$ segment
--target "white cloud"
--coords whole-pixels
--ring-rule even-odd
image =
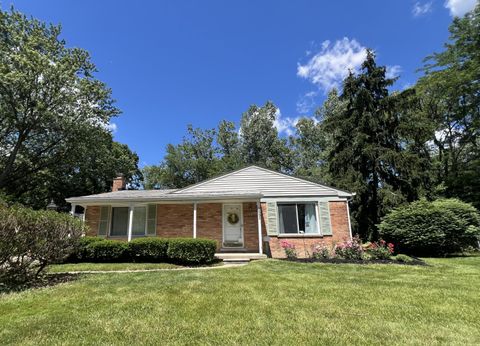
[[[456,16],[460,17],[464,15],[466,13],[474,9],[474,8],[476,4],[477,0],[446,0],[444,6],[449,9],[451,16]]]
[[[415,2],[412,12],[413,16],[418,17],[426,14],[432,11],[432,1],[421,4],[423,3],[419,2]]]
[[[112,133],[115,133],[117,131],[117,127],[118,128],[116,123],[112,123],[112,122],[108,124],[104,127]]]
[[[386,78],[395,78],[399,76],[402,70],[400,65],[393,65],[391,66],[386,66],[386,75],[385,73]]]
[[[276,127],[279,134],[285,133],[288,136],[293,135],[295,132],[295,127],[301,117],[283,117],[279,108],[278,107],[275,116],[274,126]]]
[[[316,85],[326,93],[334,87],[339,88],[341,82],[347,75],[350,69],[355,71],[359,68],[366,57],[366,48],[354,39],[350,39],[346,37],[341,40],[336,41],[333,45],[328,40],[323,42],[319,53],[313,55],[307,63],[303,65],[299,63],[297,69],[297,76],[307,79]]]
[[[296,108],[298,113],[302,114],[306,114],[312,110],[316,105],[315,98],[316,97],[318,93],[315,91],[310,91],[300,97],[299,98],[296,104]]]

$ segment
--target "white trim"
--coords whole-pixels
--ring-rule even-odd
[[[72,203],[71,206],[70,214],[73,216],[75,216],[75,212],[76,208],[77,205],[74,203]]]
[[[134,208],[133,206],[129,206],[128,221],[128,225],[127,238],[128,242],[130,242],[132,238],[133,219]]]
[[[323,233],[320,226],[319,211],[319,207],[318,203],[319,202],[315,203],[315,210],[317,225],[318,234],[322,236],[323,234]]]
[[[257,204],[257,224],[258,234],[259,250],[259,254],[263,254],[263,243],[262,232],[261,213],[261,206],[260,202],[257,201],[256,206]]]
[[[239,205],[240,207],[240,221],[239,219],[240,224],[240,228],[242,240],[242,246],[241,248],[245,248],[244,229],[243,208],[243,203],[226,203],[222,204],[222,242],[221,247],[224,248],[238,248],[240,247],[230,247],[224,246],[225,239],[225,222],[226,220],[225,215],[226,217],[225,210],[225,206],[232,205]]]
[[[193,205],[193,238],[196,238],[197,236],[197,205],[196,201]]]
[[[349,200],[345,197],[327,196],[304,196],[306,197],[298,196],[294,196],[290,197],[284,196],[286,197],[265,197],[260,199],[261,202],[316,202],[320,202],[341,201],[345,201]]]
[[[348,201],[346,202],[347,208],[347,212],[348,224],[349,228],[350,240],[354,239],[353,238],[352,234],[351,221],[350,216],[349,203]],[[332,229],[332,233],[333,235],[333,231]]]

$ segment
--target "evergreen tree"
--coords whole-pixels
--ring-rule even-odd
[[[390,95],[389,90],[395,80],[385,77],[386,68],[376,65],[374,52],[368,50],[359,74],[350,73],[344,82],[343,91],[338,102],[334,102],[323,117],[322,128],[325,134],[330,137],[327,159],[332,182],[338,187],[357,192],[351,209],[356,222],[355,229],[363,239],[377,239],[377,225],[381,218],[389,208],[405,201],[415,200],[418,196],[414,181],[419,169],[410,162],[416,156],[407,151],[409,144],[406,138],[402,138],[399,130],[406,119],[399,105],[406,95],[400,94]],[[334,101],[333,95],[329,102]]]

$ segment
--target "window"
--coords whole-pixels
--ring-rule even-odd
[[[147,236],[147,224],[149,229],[148,232],[149,235],[155,235],[156,209],[156,205],[149,205],[147,206],[137,206],[133,207],[132,232],[132,237]],[[110,236],[119,237],[128,237],[129,221],[129,207],[112,207],[111,218]]]
[[[128,219],[129,207],[112,207],[112,224],[110,232],[110,236],[127,236],[128,232]]]
[[[283,203],[278,205],[279,232],[286,234],[319,234],[316,212],[316,203]]]

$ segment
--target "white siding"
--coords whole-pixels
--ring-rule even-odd
[[[185,188],[172,193],[172,195],[179,195],[189,193],[208,193],[224,191],[235,192],[241,192],[246,190],[261,192],[265,197],[282,196],[349,196],[349,194],[335,189],[292,177],[254,166],[251,166],[244,169]]]

